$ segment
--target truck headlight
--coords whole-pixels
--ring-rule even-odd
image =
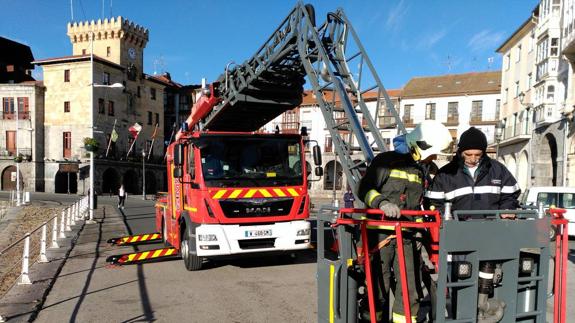
[[[533,271],[534,267],[534,259],[532,258],[526,257],[520,259],[520,273],[525,274],[529,274]]]
[[[198,237],[199,241],[217,241],[217,236],[214,234],[199,234]]]
[[[467,279],[471,277],[472,273],[472,264],[469,262],[465,261],[461,261],[456,264],[457,272],[457,277],[461,279]]]
[[[299,236],[306,236],[310,235],[311,231],[312,230],[308,228],[306,229],[302,229],[298,230],[296,235]]]

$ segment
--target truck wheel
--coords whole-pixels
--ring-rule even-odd
[[[196,271],[202,268],[203,261],[203,257],[198,257],[196,254],[192,254],[193,251],[195,253],[195,239],[191,239],[187,227],[184,231],[183,236],[181,240],[180,251],[185,266],[188,271]]]

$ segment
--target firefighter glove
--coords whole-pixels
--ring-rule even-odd
[[[401,216],[399,207],[396,204],[384,201],[380,204],[380,208],[384,213],[386,217],[393,218],[398,218]]]

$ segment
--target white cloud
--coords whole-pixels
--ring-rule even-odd
[[[468,42],[467,46],[471,50],[476,52],[479,51],[494,49],[500,45],[504,39],[505,33],[501,31],[497,32],[492,32],[487,29],[479,32],[472,36]]]
[[[447,32],[446,30],[440,30],[433,33],[425,35],[419,42],[417,46],[419,50],[420,49],[429,49],[433,47],[434,45],[440,41],[446,36]]]
[[[404,0],[401,0],[397,5],[391,8],[386,21],[386,28],[393,30],[394,30],[398,29],[401,25],[403,20],[409,9]]]

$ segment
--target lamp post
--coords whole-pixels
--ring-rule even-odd
[[[94,55],[93,44],[95,35],[94,32],[91,32],[90,45],[91,48],[90,53],[90,71],[91,69],[90,78],[90,105],[91,109],[90,113],[91,127],[91,137],[94,138],[95,129],[94,120],[94,88],[99,87],[109,88],[124,89],[124,85],[120,83],[115,83],[110,85],[106,84],[94,84]],[[94,198],[95,194],[94,187],[94,153],[90,150],[90,159],[89,178],[90,176],[89,185],[89,219],[85,223],[95,223],[94,218]]]
[[[495,159],[497,160],[499,156],[499,150],[500,142],[503,136],[503,132],[505,127],[505,123],[502,121],[501,121],[495,126],[495,130],[496,150],[496,155]]]
[[[21,206],[21,202],[20,181],[20,163],[18,160],[16,163],[16,196],[17,194],[16,200],[17,206]],[[19,131],[19,109],[18,102],[16,102],[16,137],[15,142],[16,140],[16,159],[18,159],[19,155],[19,145],[18,141],[19,135],[18,137]]]
[[[142,175],[143,179],[142,194],[142,199],[145,200],[146,200],[146,194],[145,181],[146,177],[145,172],[145,161],[146,153],[144,148],[142,151]]]

